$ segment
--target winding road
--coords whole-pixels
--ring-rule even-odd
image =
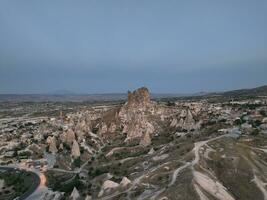
[[[28,171],[24,169],[16,168],[18,167],[4,166],[0,166],[0,170],[9,171],[14,171],[27,172],[31,174],[32,176],[32,183],[29,189],[23,194],[19,197],[19,200],[33,200],[33,198],[29,198],[37,191],[41,184],[41,180],[40,176],[36,173],[32,171]],[[34,199],[36,200],[36,198]]]

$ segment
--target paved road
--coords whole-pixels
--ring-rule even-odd
[[[19,200],[25,200],[36,191],[40,184],[40,180],[39,176],[35,173],[31,171],[27,171],[22,169],[19,169],[14,167],[4,166],[0,166],[0,170],[5,170],[5,171],[9,170],[10,171],[14,171],[27,172],[31,174],[32,178],[32,183],[30,187],[24,194],[19,197]]]

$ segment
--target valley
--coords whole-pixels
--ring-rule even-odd
[[[38,175],[40,183],[37,183],[37,189],[28,194],[24,199],[29,200],[35,199],[54,200],[87,200],[128,199],[174,200],[178,199],[191,200],[200,200],[267,199],[267,98],[261,95],[252,97],[246,96],[217,97],[212,95],[183,98],[151,99],[148,89],[143,87],[128,93],[127,101],[97,102],[84,102],[52,103],[44,102],[26,103],[9,104],[13,111],[7,110],[0,111],[0,131],[0,164],[4,167],[29,171]]]

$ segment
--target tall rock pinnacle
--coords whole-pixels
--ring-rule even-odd
[[[128,92],[128,100],[124,106],[120,109],[119,115],[124,128],[123,132],[127,133],[127,140],[130,140],[134,138],[141,138],[144,134],[144,133],[148,132],[148,138],[152,130],[154,129],[152,124],[148,123],[145,113],[150,112],[150,108],[151,108],[153,104],[150,100],[150,97],[148,89],[144,87],[142,87],[132,92]]]
[[[140,88],[132,92],[128,91],[128,97],[127,106],[132,107],[146,106],[146,105],[150,104],[150,99],[149,90],[145,87],[141,87],[143,88]]]

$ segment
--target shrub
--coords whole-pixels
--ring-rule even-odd
[[[54,189],[59,191],[67,193],[71,193],[74,187],[76,187],[78,189],[83,189],[84,187],[83,183],[81,182],[77,176],[76,176],[73,181],[70,182],[66,184],[60,184],[60,183],[56,185],[56,187]]]
[[[81,165],[81,160],[79,156],[78,158],[76,158],[73,162],[74,166],[76,167],[80,167]]]
[[[253,132],[252,130],[251,135],[255,136],[259,134],[259,130],[257,129],[253,129]]]
[[[241,119],[237,119],[234,121],[234,125],[241,125],[242,124],[242,120]]]
[[[260,110],[259,113],[264,117],[266,117],[267,115],[265,110]]]
[[[71,148],[67,143],[63,142],[63,147],[68,150],[71,150]]]

